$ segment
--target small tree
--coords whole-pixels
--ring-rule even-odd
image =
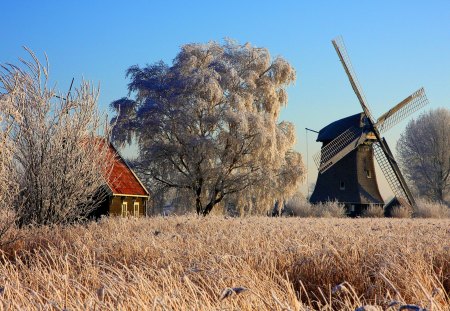
[[[111,166],[107,151],[108,146],[107,141],[97,136],[102,128],[101,118],[97,109],[97,98],[98,92],[84,81],[80,88],[74,91],[74,96],[57,98],[56,89],[48,87],[48,66],[43,66],[31,51],[33,62],[22,61],[22,68],[14,65],[4,65],[0,75],[0,85],[6,92],[0,95],[0,114],[3,121],[2,133],[8,145],[11,158],[10,167],[20,188],[20,195],[16,196],[16,206],[23,205],[20,215],[21,223],[48,224],[70,222],[84,217],[98,205],[105,193],[101,190]]]
[[[206,44],[190,44],[184,45],[171,66],[159,62],[144,68],[133,66],[128,69],[127,74],[131,79],[128,90],[136,95],[134,99],[122,98],[112,103],[112,107],[121,112],[114,121],[116,126],[113,132],[113,139],[120,143],[131,143],[133,136],[137,138],[140,153],[136,164],[136,170],[147,183],[155,194],[173,188],[190,195],[195,204],[197,213],[207,215],[215,205],[227,198],[246,205],[246,210],[256,210],[265,211],[272,208],[275,199],[282,200],[295,191],[304,174],[304,168],[300,154],[292,150],[295,141],[294,126],[288,122],[277,123],[281,107],[287,104],[286,87],[295,80],[295,71],[282,57],[272,60],[267,49],[254,47],[249,44],[240,45],[230,40],[223,45],[213,42]]]
[[[416,187],[419,195],[435,200],[442,201],[449,195],[450,187],[450,110],[442,108],[440,108],[421,115],[418,119],[409,122],[397,145],[400,161],[408,178]]]

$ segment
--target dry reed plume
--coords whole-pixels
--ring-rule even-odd
[[[135,219],[104,219],[97,223],[67,227],[58,226],[29,229],[24,239],[6,247],[0,265],[0,310],[312,310],[398,310],[408,304],[420,306],[429,310],[449,310],[450,272],[450,220],[400,219],[312,219],[255,217],[227,219],[217,216],[203,218],[184,216],[178,217]]]

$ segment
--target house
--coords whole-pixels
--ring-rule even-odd
[[[130,167],[120,155],[115,147],[110,142],[108,151],[111,157],[114,158],[110,174],[109,175],[105,186],[107,195],[100,205],[91,215],[95,217],[100,217],[101,215],[128,216],[145,216],[147,213],[147,205],[149,198],[149,193],[145,187]]]

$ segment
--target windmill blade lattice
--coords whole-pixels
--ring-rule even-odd
[[[318,168],[320,173],[322,173],[347,154],[354,149],[364,140],[366,136],[362,137],[362,129],[355,127],[351,127],[345,131],[325,146],[317,153],[313,157],[314,160]],[[338,158],[334,159],[332,158],[341,153]]]
[[[429,103],[423,87],[409,96],[401,102],[384,114],[379,118],[376,124],[377,129],[381,132],[385,132],[418,110],[425,106]]]
[[[407,200],[407,196],[401,185],[400,181],[398,179],[387,158],[381,147],[379,142],[373,143],[374,154],[377,161],[389,185],[395,196]]]
[[[349,57],[344,44],[343,38],[340,36],[331,41],[339,57],[353,89],[366,115],[371,121],[373,120],[372,115],[363,92],[356,75],[354,71]]]

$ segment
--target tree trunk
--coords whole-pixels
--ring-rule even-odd
[[[208,215],[211,211],[215,204],[214,205],[213,201],[210,201],[206,206],[204,210],[203,211],[203,216],[204,216]]]
[[[439,202],[443,202],[444,200],[444,193],[443,188],[441,184],[440,183],[437,187],[436,192],[436,198]]]
[[[202,213],[203,209],[201,201],[201,196],[203,180],[201,177],[197,182],[198,184],[195,190],[196,196],[196,211],[199,216]]]
[[[202,206],[200,198],[201,197],[197,197],[196,200],[196,211],[199,216],[201,214],[203,209]]]
[[[204,216],[208,215],[216,204],[217,204],[223,199],[224,195],[222,194],[219,195],[219,197],[217,192],[206,206],[203,211],[203,216]]]

